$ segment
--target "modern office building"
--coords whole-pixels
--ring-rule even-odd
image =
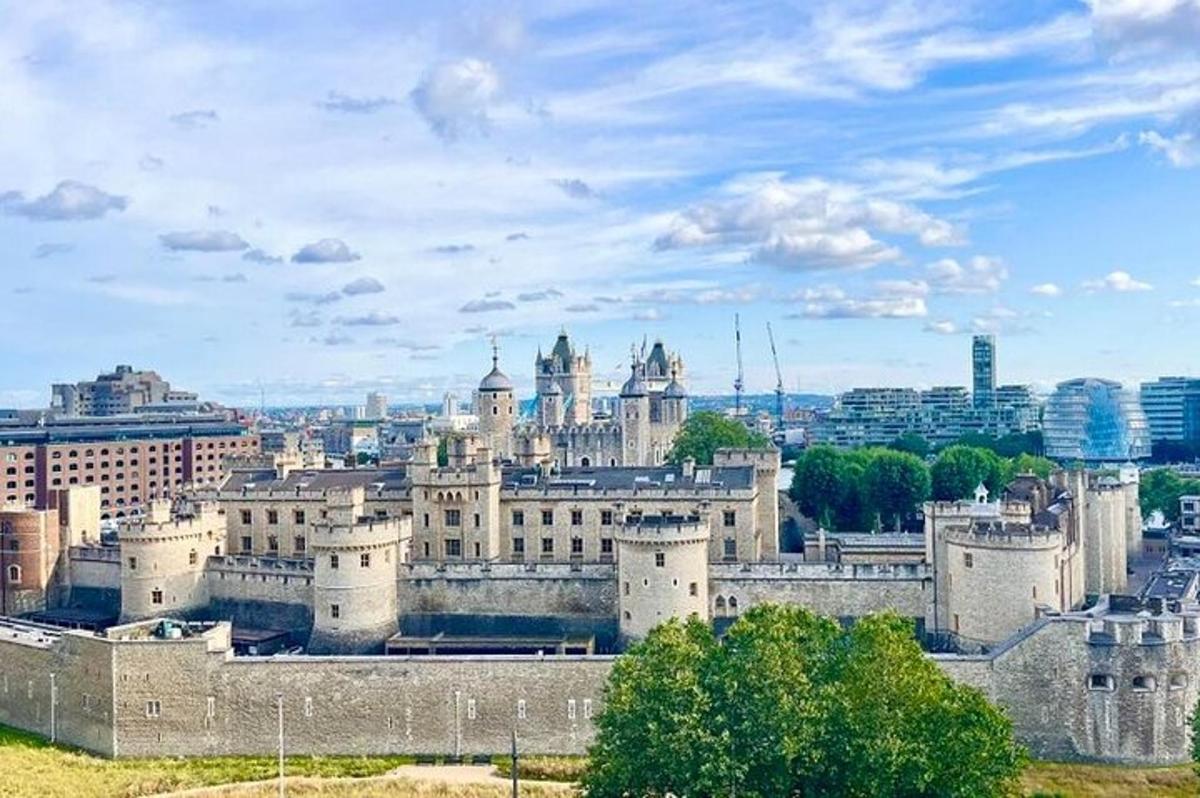
[[[996,381],[997,377],[996,358],[996,343],[994,335],[977,335],[973,337],[972,352],[973,398],[974,406],[978,409],[993,408],[996,404]]]
[[[99,374],[96,379],[72,384],[54,384],[52,388],[51,411],[62,416],[77,417],[122,415],[151,409],[162,410],[176,407],[181,410],[194,409],[198,399],[195,393],[175,390],[154,371],[134,370],[130,365],[118,365],[113,372]]]
[[[1141,403],[1148,421],[1152,443],[1165,442],[1183,444],[1200,444],[1200,379],[1184,377],[1162,377],[1154,381],[1143,383],[1140,390]]]
[[[365,415],[367,419],[374,420],[382,420],[387,418],[388,412],[388,400],[386,395],[376,392],[367,393],[365,408]]]
[[[1080,461],[1088,463],[1120,462],[1148,458],[1151,453],[1151,441],[1149,425],[1137,394],[1110,380],[1083,378],[1060,383],[1046,404],[1043,425],[1046,456],[1063,461]]]

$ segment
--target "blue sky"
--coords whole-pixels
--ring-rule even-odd
[[[300,403],[355,400],[377,388],[400,400],[433,399],[449,388],[465,394],[488,368],[488,336],[499,336],[504,367],[528,393],[534,353],[564,326],[591,351],[599,375],[620,378],[631,342],[660,337],[685,356],[693,391],[727,391],[733,375],[732,315],[742,314],[750,390],[773,388],[765,322],[775,325],[788,389],[828,392],[865,384],[966,383],[970,332],[999,334],[1001,379],[1043,385],[1083,374],[1135,380],[1165,373],[1192,373],[1200,291],[1200,0],[1091,0],[1087,2],[535,3],[95,2],[0,2],[0,248],[8,298],[0,322],[0,407],[45,405],[50,381],[81,379],[120,361],[157,369],[176,384],[231,403]]]

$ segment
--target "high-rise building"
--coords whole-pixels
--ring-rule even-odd
[[[1149,424],[1150,436],[1154,443],[1200,444],[1200,379],[1183,377],[1162,377],[1154,381],[1142,383],[1140,393],[1141,403]]]
[[[66,384],[54,384],[52,388],[51,409],[62,416],[111,416],[149,410],[162,410],[166,411],[192,409],[198,398],[195,393],[175,390],[154,371],[134,370],[130,365],[118,365],[113,372],[99,374],[95,380]]]
[[[973,339],[972,351],[973,381],[973,402],[975,407],[980,409],[993,407],[996,403],[996,383],[997,379],[996,360],[996,344],[994,335],[976,335]]]
[[[1046,404],[1043,426],[1046,456],[1063,461],[1081,461],[1089,463],[1115,462],[1148,458],[1152,452],[1149,425],[1137,394],[1126,389],[1119,383],[1108,380],[1086,378],[1061,382]]]
[[[388,400],[386,395],[376,392],[372,392],[367,394],[366,400],[365,413],[367,419],[376,420],[381,420],[386,418],[388,414]]]

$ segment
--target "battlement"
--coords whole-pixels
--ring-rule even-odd
[[[214,526],[222,526],[219,513],[214,507],[206,506],[202,510],[200,515],[176,517],[163,520],[141,520],[122,525],[118,530],[118,538],[123,542],[147,542],[157,540],[168,540],[202,536],[214,530]]]
[[[666,516],[657,515],[628,519],[618,528],[615,539],[624,544],[657,545],[672,545],[705,542],[710,538],[710,530],[708,518],[696,515],[688,516]]]
[[[378,518],[367,516],[360,516],[351,524],[332,522],[315,523],[311,530],[311,547],[316,548],[337,548],[375,547],[397,543],[410,523],[409,519],[394,518]]]
[[[609,581],[614,579],[616,567],[613,563],[527,562],[489,562],[485,561],[442,563],[419,561],[401,564],[399,574],[401,579],[414,581],[429,580],[488,580],[492,581],[513,580],[594,580]]]
[[[99,562],[110,562],[119,563],[121,559],[120,549],[116,546],[84,545],[70,546],[68,554],[69,559],[78,561]]]
[[[743,448],[723,448],[715,451],[713,457],[713,466],[718,467],[751,464],[758,470],[778,471],[781,467],[781,451],[776,448],[759,449]]]
[[[245,556],[225,555],[208,557],[206,563],[206,571],[215,572],[265,574],[288,574],[304,576],[311,576],[314,562],[310,559],[290,559],[260,556]]]
[[[944,531],[947,543],[995,548],[1028,549],[1041,549],[1062,547],[1063,535],[1060,530],[1026,523],[1017,523],[1000,520],[992,520],[984,521],[976,520],[967,524],[950,526]]]
[[[743,579],[747,580],[800,581],[826,581],[830,580],[847,581],[857,580],[906,581],[931,579],[933,575],[932,567],[924,563],[877,564],[805,562],[749,562],[745,563],[713,562],[708,565],[710,578],[724,580]]]

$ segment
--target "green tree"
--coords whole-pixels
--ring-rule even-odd
[[[735,622],[719,644],[701,621],[667,622],[618,660],[609,679],[583,786],[589,798],[678,795],[771,798],[778,796],[998,796],[1010,793],[1025,762],[1024,750],[1013,741],[1010,721],[977,690],[953,683],[918,647],[911,622],[890,614],[863,619],[847,630],[802,608],[765,605],[751,609]]]
[[[797,460],[789,493],[803,514],[819,522],[834,515],[841,497],[842,487],[843,456],[834,447],[819,444],[810,448]]]
[[[921,459],[913,455],[889,450],[876,450],[872,454],[863,475],[865,495],[869,497],[870,510],[879,513],[882,522],[899,529],[902,520],[915,512],[919,504],[928,499],[930,494],[930,471]]]
[[[438,467],[445,467],[449,464],[448,447],[448,437],[441,437],[438,441],[436,452],[436,460]]]
[[[973,446],[955,445],[941,451],[931,469],[932,489],[933,498],[937,501],[956,501],[972,497],[978,485],[982,483],[995,495],[1000,492],[1008,480],[1010,467],[991,450]]]
[[[1148,515],[1156,510],[1162,511],[1167,520],[1173,523],[1178,521],[1180,508],[1179,500],[1182,495],[1200,494],[1200,480],[1183,478],[1173,470],[1166,467],[1146,471],[1141,477],[1139,488],[1140,505],[1143,515]]]
[[[1055,462],[1044,457],[1023,453],[1016,456],[1012,462],[1012,474],[1032,474],[1044,480],[1048,479],[1057,466]]]
[[[844,635],[824,698],[824,719],[819,747],[826,753],[811,794],[857,796],[898,795],[925,796],[995,796],[1009,793],[1026,761],[1024,750],[1013,741],[1010,720],[973,688],[953,683],[921,650],[914,637],[911,622],[891,613],[862,619]]]
[[[711,465],[715,450],[722,448],[746,448],[765,449],[771,446],[770,439],[759,433],[753,432],[740,421],[712,411],[700,411],[689,416],[676,436],[667,460],[677,464],[689,457],[694,458],[698,464]]]
[[[604,711],[596,718],[596,739],[589,753],[589,767],[581,783],[588,798],[623,798],[630,795],[645,796],[717,794],[702,788],[718,782],[731,768],[723,748],[714,745],[714,736],[708,727],[710,700],[703,677],[707,661],[717,643],[710,626],[694,619],[684,623],[674,620],[658,627],[615,662],[604,693]]]
[[[912,454],[923,459],[927,457],[931,451],[931,444],[923,437],[913,433],[906,433],[896,438],[888,447],[895,450]]]

